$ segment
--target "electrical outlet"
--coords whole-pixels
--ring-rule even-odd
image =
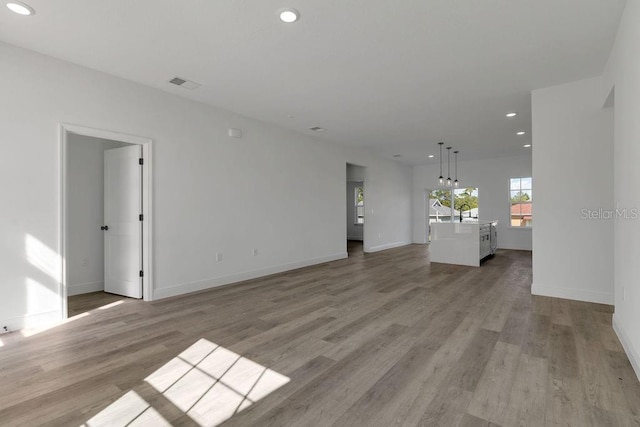
[[[253,256],[257,256],[258,254],[258,250],[259,249],[255,248],[253,250]]]
[[[218,262],[222,261],[222,253],[217,253],[216,256],[216,261]]]

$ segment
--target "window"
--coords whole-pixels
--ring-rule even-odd
[[[511,227],[532,227],[532,177],[524,177],[522,178],[510,178],[510,205]]]
[[[478,188],[461,188],[459,189],[440,189],[430,191],[428,195],[429,199],[429,223],[440,222],[472,222],[478,220]]]
[[[473,222],[478,220],[478,188],[466,188],[462,189],[453,189],[454,199],[454,210],[456,217],[456,221],[463,222]]]
[[[355,210],[356,214],[355,223],[356,225],[360,224],[364,224],[364,190],[362,186],[356,186],[355,189]]]
[[[451,213],[451,190],[433,190],[429,192],[429,201],[428,205],[429,213],[429,223],[440,222],[452,222]]]

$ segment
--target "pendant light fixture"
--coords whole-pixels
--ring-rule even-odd
[[[459,150],[455,150],[454,152],[455,164],[455,174],[454,187],[456,187],[456,189],[459,185],[459,182],[457,178],[457,156],[459,152]]]
[[[443,185],[444,184],[442,170],[442,147],[444,143],[445,142],[438,142],[440,153],[440,170],[439,181],[439,185]]]
[[[450,176],[450,152],[452,148],[450,145],[449,147],[447,147],[448,166],[448,175],[446,183],[446,184],[449,188],[452,184],[452,182]]]
[[[440,168],[439,185],[445,187],[450,187],[459,188],[459,182],[457,176],[457,159],[459,150],[454,150],[454,179],[452,182],[451,175],[451,150],[454,148],[451,146],[446,147],[447,151],[447,178],[445,182],[443,175],[443,171],[442,164],[443,160],[442,153],[442,148],[445,142],[438,142],[440,153]]]

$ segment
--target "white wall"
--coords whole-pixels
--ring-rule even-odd
[[[531,157],[528,151],[520,156],[458,162],[458,177],[462,187],[477,187],[479,202],[479,220],[498,220],[498,247],[504,249],[531,250],[531,229],[523,229],[510,227],[510,208],[509,179],[516,177],[527,177],[532,175]],[[414,167],[413,178],[413,228],[414,232],[413,239],[414,243],[426,243],[426,218],[428,214],[425,201],[425,190],[437,189],[437,178],[439,174],[439,164]],[[535,201],[537,194],[537,184],[534,179],[533,186],[533,196]],[[534,216],[534,228],[537,221]]]
[[[361,182],[365,181],[366,168],[364,167],[351,164],[347,164],[347,181],[357,181]]]
[[[640,0],[628,0],[615,43],[605,71],[605,83],[602,93],[602,99],[607,96],[612,86],[615,85],[614,150],[613,185],[614,205],[623,208],[640,208],[640,171],[638,167],[640,160],[640,57]],[[614,221],[614,278],[615,304],[614,327],[623,344],[639,378],[640,374],[640,278],[638,263],[640,259],[640,220],[625,220],[620,218]]]
[[[594,78],[534,91],[532,97],[533,172],[534,181],[533,278],[532,293],[537,294],[609,304],[613,304],[613,220],[583,219],[583,210],[613,209],[613,116],[611,110],[603,110],[602,79]]]
[[[8,325],[11,329],[53,322],[61,317],[59,195],[59,121],[154,139],[154,229],[153,291],[155,299],[346,256],[345,191],[346,162],[367,166],[366,250],[373,251],[411,243],[411,168],[373,156],[368,150],[352,149],[250,119],[22,49],[0,43],[0,94],[0,127],[4,143],[0,144],[0,181],[7,183],[0,190],[3,207],[0,211],[0,293],[0,326]],[[230,126],[244,131],[243,139],[228,138],[227,131]],[[214,261],[216,252],[224,254],[221,262]],[[253,248],[258,248],[258,256],[253,256]]]
[[[68,295],[72,295],[103,290],[104,286],[104,232],[100,230],[104,220],[104,151],[128,145],[120,142],[69,134],[67,149],[67,166],[68,174],[67,187],[68,217],[66,262],[68,275]]]

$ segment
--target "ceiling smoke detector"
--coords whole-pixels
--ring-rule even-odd
[[[201,85],[195,82],[179,77],[177,77],[177,76],[173,78],[168,82],[179,87],[192,90],[197,88],[201,86]]]

